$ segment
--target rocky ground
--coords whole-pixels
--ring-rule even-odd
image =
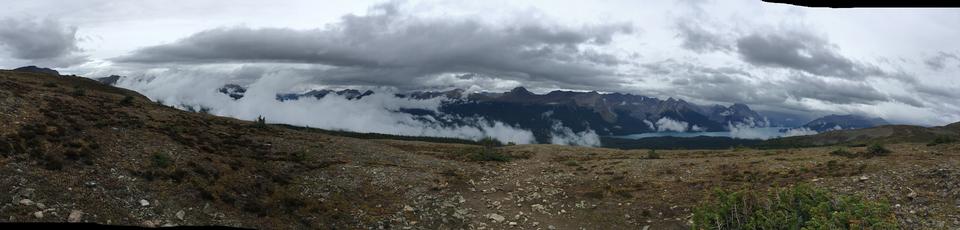
[[[134,92],[103,86],[87,79],[0,71],[0,134],[0,220],[7,222],[90,222],[119,225],[154,226],[209,225],[279,229],[687,229],[693,208],[713,189],[762,189],[808,183],[839,193],[889,201],[904,229],[960,229],[960,144],[926,146],[923,142],[888,145],[891,155],[868,158],[850,158],[828,154],[835,147],[769,150],[742,149],[656,151],[661,156],[652,160],[646,150],[620,150],[548,145],[501,146],[493,150],[510,161],[483,161],[474,156],[488,150],[480,146],[409,141],[356,139],[181,111],[152,102]],[[850,151],[862,151],[864,147],[852,147]]]

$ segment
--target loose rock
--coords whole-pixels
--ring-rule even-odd
[[[505,219],[506,218],[501,215],[494,213],[490,213],[492,214],[487,214],[486,217],[492,220],[496,223],[497,223],[501,222],[505,220]]]
[[[72,210],[69,215],[67,221],[71,223],[75,223],[80,222],[84,213],[82,211],[78,210]]]

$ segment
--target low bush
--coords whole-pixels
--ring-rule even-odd
[[[880,144],[873,144],[868,147],[867,148],[866,153],[868,157],[877,156],[884,156],[888,155],[893,152],[882,145]]]
[[[789,188],[774,189],[766,192],[717,190],[708,197],[707,201],[694,208],[693,229],[898,229],[897,222],[889,204],[885,202],[868,200],[854,196],[838,195],[825,190],[804,184]]]
[[[486,148],[490,148],[499,147],[503,146],[503,143],[497,139],[490,137],[484,137],[478,141],[478,143]]]
[[[844,148],[839,148],[834,150],[829,153],[831,155],[847,157],[852,158],[857,156],[855,153],[851,152]]]
[[[942,144],[953,143],[951,142],[956,142],[956,139],[953,138],[948,136],[937,136],[932,142],[927,144],[927,146],[934,146]]]
[[[77,96],[85,96],[86,94],[86,89],[77,87],[73,89],[72,95]]]
[[[166,168],[173,164],[171,157],[166,154],[160,153],[154,153],[151,159],[153,163],[154,166],[160,168]]]
[[[489,161],[506,162],[510,160],[510,157],[504,154],[497,149],[489,148],[479,148],[470,155],[470,158],[475,161]]]
[[[267,126],[265,118],[266,117],[258,116],[255,121],[255,122],[254,126],[257,128],[266,128]]]
[[[120,101],[120,105],[127,106],[133,105],[133,103],[134,97],[127,95]]]
[[[647,154],[646,158],[649,159],[659,159],[661,158],[659,153],[656,152],[655,149],[650,149]]]

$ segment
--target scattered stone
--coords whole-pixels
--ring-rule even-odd
[[[78,210],[72,210],[68,216],[68,217],[67,221],[71,223],[76,223],[80,222],[84,213],[82,211]]]
[[[37,211],[33,213],[34,217],[38,218],[39,219],[44,217],[43,211]]]
[[[30,188],[26,188],[22,190],[21,190],[19,194],[22,197],[26,198],[30,198],[33,194],[35,191],[35,189]]]
[[[41,203],[36,203],[37,208],[42,209],[46,209],[47,206],[45,204]]]
[[[84,186],[91,187],[95,187],[97,184],[97,182],[93,181],[89,181],[84,183],[86,185]]]
[[[919,195],[913,190],[908,188],[910,191],[907,195],[908,198],[913,199],[917,197],[915,196]]]
[[[869,179],[870,178],[866,176],[862,176],[858,179],[861,181],[865,181]]]
[[[32,200],[28,199],[23,199],[19,201],[19,204],[29,206],[31,206],[35,204]]]
[[[532,225],[533,227],[537,227],[539,224],[539,222],[533,222]]]
[[[414,208],[408,205],[404,205],[403,211],[408,212],[413,212],[414,210]]]
[[[156,226],[156,224],[152,221],[148,220],[146,220],[142,222],[142,226],[144,227],[151,228],[155,228]]]
[[[551,225],[549,225],[548,228],[550,230],[554,230],[557,228],[555,226]]]
[[[150,202],[144,199],[141,199],[139,202],[141,206],[149,206],[150,204]]]
[[[519,223],[515,222],[512,222],[512,221],[508,223],[510,226],[515,226]]]
[[[648,230],[650,226],[648,225],[646,225],[642,227],[642,230]]]
[[[501,222],[505,220],[505,217],[504,217],[500,215],[495,213],[490,213],[492,214],[487,214],[486,217],[492,220],[496,223],[497,223]]]
[[[182,210],[179,211],[175,214],[176,218],[182,221],[184,220],[185,216],[185,212]]]

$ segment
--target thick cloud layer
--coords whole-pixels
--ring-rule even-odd
[[[486,137],[492,137],[502,141],[523,144],[535,143],[533,133],[501,122],[475,117],[459,117],[450,119],[467,123],[460,125],[447,125],[433,121],[434,117],[414,115],[400,111],[406,109],[426,110],[441,114],[441,118],[454,115],[443,114],[438,110],[445,97],[426,100],[416,100],[395,97],[389,88],[379,88],[377,93],[355,100],[349,100],[343,97],[329,96],[316,100],[312,98],[282,101],[276,100],[276,94],[283,92],[302,92],[312,89],[302,87],[310,79],[294,71],[241,66],[237,68],[206,69],[202,68],[160,69],[148,71],[145,75],[121,78],[117,86],[136,90],[155,100],[183,109],[207,108],[213,114],[250,120],[263,115],[269,123],[281,123],[327,129],[415,136],[426,136],[449,137],[477,140]],[[573,145],[600,146],[599,137],[592,129],[577,133],[558,123],[552,132],[552,143]],[[248,86],[243,98],[235,100],[216,90],[225,84],[242,82]]]
[[[77,45],[76,27],[66,26],[53,19],[38,20],[30,19],[15,19],[9,18],[0,20],[0,48],[3,52],[0,56],[7,56],[18,59],[30,61],[38,64],[56,67],[64,67],[86,62],[86,57],[81,54],[82,50]]]
[[[432,18],[416,17],[398,9],[395,2],[376,6],[365,16],[345,15],[339,23],[328,25],[322,29],[302,30],[279,28],[264,28],[256,29],[243,27],[223,28],[204,31],[173,43],[140,49],[127,56],[116,58],[118,62],[156,64],[167,63],[187,64],[237,62],[286,62],[320,64],[330,67],[318,69],[315,75],[343,84],[385,85],[412,84],[412,80],[433,74],[464,72],[496,75],[500,78],[568,85],[609,86],[620,81],[613,76],[612,67],[622,62],[617,56],[599,51],[592,47],[608,45],[617,34],[630,34],[633,30],[629,24],[611,24],[577,27],[556,26],[537,21],[515,21],[501,25],[470,19]]]
[[[11,1],[0,18],[53,18],[49,20],[1,20],[0,67],[15,67],[24,65],[65,66],[85,61],[83,55],[90,54],[92,61],[57,71],[99,78],[113,74],[140,76],[159,69],[212,68],[225,65],[266,66],[303,79],[302,83],[353,88],[377,86],[405,90],[445,90],[458,87],[471,91],[504,91],[521,85],[538,92],[560,89],[630,93],[663,98],[673,97],[704,104],[745,103],[758,110],[813,116],[850,113],[889,118],[895,123],[942,125],[960,120],[959,87],[952,73],[960,69],[960,45],[951,42],[960,36],[948,22],[957,21],[954,12],[903,9],[881,10],[817,10],[745,0],[717,1],[642,1],[567,2],[410,0],[384,3],[342,0],[227,3],[213,0],[196,0],[186,4],[172,4],[168,1],[150,0],[110,5],[100,0],[54,1],[56,0]],[[255,68],[252,72],[236,71],[247,84],[260,78]],[[883,20],[884,26],[870,26]]]
[[[938,71],[943,69],[952,63],[957,64],[956,62],[960,62],[960,56],[954,53],[944,52],[942,51],[937,53],[937,55],[931,57],[924,61],[925,64],[932,69]],[[955,66],[960,66],[959,64]]]
[[[757,65],[788,68],[798,70],[817,75],[856,79],[863,79],[867,76],[884,74],[879,69],[857,63],[835,52],[833,47],[824,39],[804,32],[792,31],[782,31],[774,33],[755,33],[739,38],[736,42],[737,50],[745,62]]]

